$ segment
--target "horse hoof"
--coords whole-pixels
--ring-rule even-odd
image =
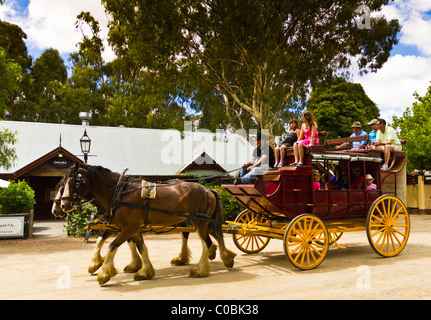
[[[93,275],[91,274],[93,274],[101,267],[102,263],[98,264],[93,264],[89,266],[88,270],[89,274]]]
[[[234,264],[234,259],[236,256],[237,255],[233,252],[229,250],[225,250],[227,251],[222,255],[222,259],[225,266],[225,267],[229,268],[233,268]]]
[[[180,257],[176,257],[172,259],[170,263],[171,265],[178,266],[185,265],[189,264],[189,263],[188,259],[187,261]]]
[[[155,274],[155,272],[153,268],[148,268],[150,269],[141,269],[134,275],[134,279],[135,281],[148,280],[154,278]]]
[[[152,278],[145,275],[139,275],[135,274],[134,279],[134,281],[140,281],[149,280]]]
[[[126,265],[128,266],[124,267],[123,271],[126,273],[134,273],[141,269],[142,266],[136,266]]]
[[[198,269],[200,268],[194,267],[190,269],[190,271],[189,276],[193,278],[200,278],[209,277],[209,269],[207,273],[207,271],[202,271]]]
[[[213,243],[210,247],[208,252],[208,256],[209,260],[213,261],[216,257],[216,255],[217,245],[216,245]]]
[[[103,275],[100,273],[99,272],[97,279],[97,280],[99,283],[99,285],[103,285],[109,281],[110,279],[109,275]]]

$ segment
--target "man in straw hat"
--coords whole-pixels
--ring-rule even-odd
[[[350,136],[350,138],[361,136],[365,136],[369,135],[363,130],[362,129],[361,123],[359,121],[355,121],[352,125],[351,127],[353,132]],[[363,150],[367,145],[368,141],[367,140],[364,140],[360,141],[355,141],[351,142],[352,146],[352,151],[359,150]],[[344,142],[344,143],[335,147],[337,149],[342,149],[346,148],[351,144],[348,142]]]

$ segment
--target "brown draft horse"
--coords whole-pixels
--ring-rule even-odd
[[[97,240],[95,249],[88,270],[89,274],[93,274],[102,266],[104,259],[101,255],[101,250],[107,239],[116,232],[112,230],[103,230]],[[131,253],[132,261],[122,270],[127,273],[134,273],[141,269],[142,265],[141,259],[136,248],[143,245],[140,244],[141,238],[137,237],[127,240]],[[171,260],[171,265],[187,265],[190,261],[190,251],[188,247],[188,240],[189,232],[181,232],[182,240],[182,246],[179,255]],[[56,218],[62,218],[66,215],[61,208],[60,204],[64,189],[64,178],[56,185],[56,195],[53,201],[51,212]],[[211,260],[215,259],[217,246],[213,244],[209,236],[206,241],[209,248],[209,259]],[[97,208],[97,212],[101,213],[105,209],[100,205],[91,193],[89,193],[82,198],[93,199],[92,203]],[[176,179],[167,181],[168,184],[184,182],[181,180]]]
[[[223,208],[216,192],[212,190],[208,192],[200,184],[189,182],[174,183],[157,187],[157,197],[150,201],[141,198],[141,181],[134,181],[124,185],[121,202],[115,206],[112,215],[111,221],[120,231],[115,240],[110,244],[97,279],[101,286],[117,273],[113,261],[118,247],[128,239],[133,239],[141,256],[142,267],[135,274],[135,280],[143,280],[153,278],[155,274],[154,269],[148,257],[148,252],[139,229],[145,225],[169,226],[178,224],[189,219],[193,222],[202,243],[202,254],[198,264],[190,269],[190,277],[209,277],[209,258],[215,256],[215,252],[211,252],[211,241],[209,234],[215,237],[219,245],[221,257],[225,266],[229,268],[233,267],[235,254],[225,247],[221,225],[223,221]],[[110,208],[117,184],[121,175],[99,166],[81,165],[75,164],[64,177],[65,185],[61,202],[61,207],[64,212],[74,211],[76,204],[73,199],[80,198],[86,198],[91,193],[99,204],[105,208]],[[184,243],[187,239],[183,236],[183,246],[178,260],[187,260],[188,252],[184,252]],[[176,264],[175,258],[172,263]]]
[[[109,230],[103,230],[103,231],[98,238],[96,243],[96,247],[94,251],[88,271],[91,274],[95,273],[102,265],[105,258],[101,256],[101,250],[105,241],[116,232]],[[133,273],[139,270],[142,266],[141,259],[137,250],[137,245],[135,241],[139,241],[139,239],[134,239],[132,238],[128,240],[128,244],[131,252],[132,260],[123,270],[124,272],[129,273]],[[61,208],[60,204],[64,189],[64,178],[56,185],[56,195],[53,201],[51,212],[56,218],[62,218],[66,215]],[[104,208],[96,201],[98,200],[93,200],[92,203],[97,208],[97,212],[102,212]],[[84,197],[91,199],[95,197],[90,193]]]

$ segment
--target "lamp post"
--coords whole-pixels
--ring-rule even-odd
[[[84,163],[88,164],[87,163],[88,159],[88,155],[90,151],[91,144],[91,140],[87,134],[86,129],[84,130],[84,134],[80,140],[80,142],[81,150],[84,155]]]

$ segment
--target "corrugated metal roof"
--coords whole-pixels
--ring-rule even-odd
[[[17,133],[18,142],[14,146],[16,150],[17,160],[12,168],[6,171],[4,168],[0,168],[0,173],[13,173],[50,152],[59,146],[61,135],[61,146],[80,158],[83,158],[79,141],[86,129],[88,136],[92,139],[88,163],[94,165],[99,165],[121,173],[125,168],[129,168],[128,175],[174,175],[182,168],[205,152],[218,164],[227,171],[235,170],[250,158],[253,147],[247,140],[237,134],[201,132],[181,132],[174,130],[167,130],[115,127],[91,126],[29,122],[7,121],[0,121],[0,130],[8,129]]]

